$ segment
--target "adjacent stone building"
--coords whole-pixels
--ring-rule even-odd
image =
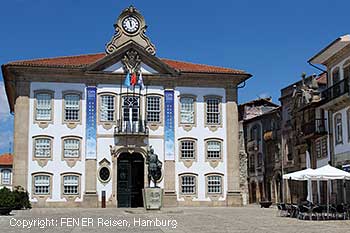
[[[317,110],[321,100],[321,92],[326,88],[326,74],[324,73],[318,76],[312,75],[307,77],[303,76],[302,80],[292,84],[282,89],[280,98],[282,115],[281,130],[281,145],[283,165],[283,174],[285,174],[304,169],[306,168],[306,152],[308,151],[310,155],[310,168],[316,168],[316,164],[317,158],[325,154],[318,155],[320,148],[324,148],[319,142],[323,143],[326,136],[325,119],[320,116]],[[307,189],[306,182],[290,181],[285,181],[285,195],[284,200],[288,202],[293,202],[295,203],[306,200],[307,194]],[[314,195],[318,195],[315,189]]]
[[[12,173],[13,159],[13,155],[8,153],[7,153],[0,155],[0,177],[1,175],[0,189],[4,187],[11,189],[12,189]]]
[[[271,102],[270,98],[263,98],[244,103],[239,106],[240,119],[244,129],[244,142],[248,160],[248,174],[249,196],[249,203],[258,203],[259,201],[268,200],[275,202],[281,201],[282,190],[281,173],[281,168],[280,163],[281,159],[280,148],[280,135],[279,131],[280,117],[280,110],[279,106]]]
[[[115,34],[102,53],[10,62],[1,66],[10,108],[14,115],[14,150],[13,185],[22,185],[29,193],[33,206],[50,207],[97,207],[104,203],[111,207],[138,207],[143,205],[141,189],[148,185],[146,159],[147,153],[151,146],[163,164],[162,171],[163,175],[159,186],[164,189],[164,206],[242,206],[242,191],[245,187],[240,178],[239,132],[237,97],[237,86],[252,76],[241,70],[198,64],[156,57],[156,47],[145,34],[146,24],[141,13],[131,6],[123,11],[115,23]]]

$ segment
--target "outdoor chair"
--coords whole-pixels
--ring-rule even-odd
[[[297,218],[299,213],[299,207],[297,205],[291,204],[291,212],[290,217],[295,218]]]
[[[347,218],[348,219],[350,219],[350,205],[349,204],[345,204],[344,207],[346,212]]]
[[[285,203],[279,203],[277,204],[278,212],[279,216],[281,216],[285,217],[289,215],[289,213]]]
[[[314,206],[312,209],[312,214],[315,215],[317,221],[318,220],[321,218],[324,220],[325,219],[324,216],[324,208],[321,206]]]
[[[330,205],[329,208],[329,213],[331,217],[331,219],[336,219],[337,217],[337,210],[335,206],[334,205]]]
[[[305,220],[307,216],[308,218],[309,216],[309,220],[312,220],[312,208],[304,205],[299,205],[298,208],[299,206],[299,210],[298,219],[302,219]]]
[[[336,218],[339,219],[340,217],[345,220],[347,216],[347,210],[344,205],[345,204],[340,204],[336,206]]]

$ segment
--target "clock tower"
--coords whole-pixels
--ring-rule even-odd
[[[144,18],[137,9],[131,6],[122,11],[122,12],[114,25],[115,33],[112,38],[111,41],[106,44],[105,50],[108,55],[114,52],[119,48],[123,46],[128,44],[129,42],[133,41],[141,46],[148,52],[153,55],[155,55],[156,50],[155,46],[151,43],[149,39],[145,34],[147,26],[145,22]]]

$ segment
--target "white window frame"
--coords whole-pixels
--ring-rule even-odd
[[[209,195],[212,194],[222,194],[222,176],[220,175],[208,175],[207,178],[207,192]]]
[[[68,138],[64,138],[63,141],[63,157],[66,158],[79,158],[80,156],[81,146],[81,142],[79,138],[76,138],[70,137]],[[69,147],[67,143],[69,142],[73,142],[74,140],[77,144],[77,147]],[[70,153],[67,152],[71,151],[70,152]]]
[[[2,169],[1,172],[2,177],[1,178],[1,183],[4,185],[10,185],[11,183],[11,169]]]
[[[77,175],[72,175],[68,174],[70,175],[64,175],[63,178],[63,191],[62,189],[63,195],[79,195],[79,181],[80,177]]]
[[[335,143],[336,145],[341,144],[343,143],[342,120],[342,114],[340,113],[338,113],[334,115],[335,133]]]
[[[183,124],[194,124],[195,122],[195,99],[192,97],[185,96],[180,98],[180,123]]]
[[[221,111],[220,106],[221,100],[218,98],[212,97],[208,97],[206,100],[206,125],[220,125],[221,123]],[[218,107],[211,106],[215,104]],[[212,120],[214,119],[217,119],[217,121]],[[214,111],[216,107],[217,111]],[[217,117],[214,117],[215,116]]]
[[[222,157],[222,145],[221,141],[217,140],[209,140],[205,143],[207,144],[206,150],[207,148],[207,159],[221,159]],[[218,144],[216,145],[215,146],[215,148],[211,148],[209,147],[214,146],[213,144]],[[215,155],[215,156],[212,155],[216,154]]]
[[[34,178],[34,194],[37,195],[49,195],[50,193],[51,179],[49,175],[45,175],[39,174],[41,175],[35,175]],[[43,188],[38,188],[41,187]]]
[[[186,175],[188,174],[180,176],[181,182],[180,191],[182,195],[195,195],[196,193],[197,187],[197,180],[196,182],[197,177],[194,175]]]
[[[180,159],[185,160],[192,160],[196,159],[196,141],[191,139],[184,139],[180,140]],[[192,156],[187,156],[190,154],[192,154]],[[191,147],[193,148],[190,148]]]
[[[99,97],[101,98],[100,105],[101,103],[100,110],[100,121],[103,122],[111,122],[115,121],[115,101],[116,103],[115,96],[113,95],[107,94],[103,94]]]
[[[153,95],[147,95],[146,100],[146,109],[147,117],[146,115],[147,123],[160,123],[161,121],[161,111],[162,107],[161,105],[162,101],[161,96]]]
[[[45,137],[36,137],[38,138],[34,138],[34,157],[42,159],[51,158],[52,147],[52,143],[51,138]],[[48,144],[46,145],[41,145],[39,149],[39,147],[38,143],[41,143],[38,141],[47,141]],[[39,153],[38,150],[44,150],[40,154]],[[46,154],[43,156],[44,155],[39,155],[41,154]]]
[[[80,120],[80,101],[81,97],[80,94],[76,93],[68,93],[64,94],[64,121],[69,122],[79,122]],[[68,97],[75,97],[69,100]],[[74,104],[72,103],[75,102]]]
[[[35,94],[36,103],[35,110],[35,120],[38,121],[51,121],[52,119],[52,101],[53,97],[52,93],[42,91]],[[41,98],[39,97],[44,97],[45,96],[46,98],[39,99]],[[44,113],[39,113],[41,112],[46,112]]]

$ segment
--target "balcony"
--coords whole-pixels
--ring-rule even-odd
[[[128,135],[141,136],[148,136],[149,132],[146,122],[147,121],[142,120],[134,121],[126,121],[118,120],[117,123],[117,125],[114,132],[115,136],[124,136]]]
[[[328,133],[326,132],[325,123],[325,119],[315,119],[313,120],[303,124],[302,127],[303,138],[304,137],[308,137],[318,135],[322,135]]]
[[[332,86],[328,88],[322,92],[322,98],[326,100],[327,101],[329,101],[338,97],[344,94],[349,92],[349,79],[343,79]]]

